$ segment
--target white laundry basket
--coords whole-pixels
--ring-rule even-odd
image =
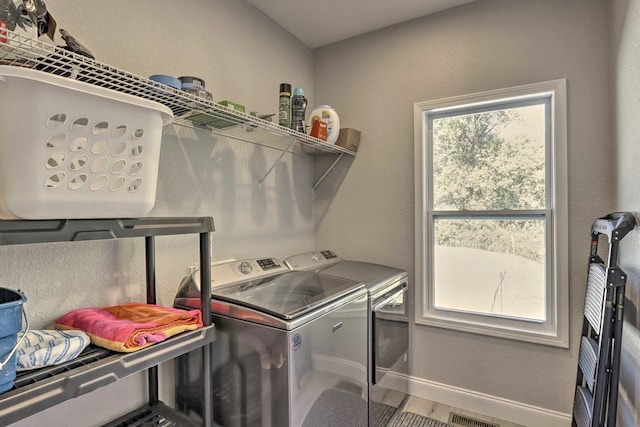
[[[99,218],[137,217],[146,215],[153,207],[155,200],[162,128],[173,119],[172,110],[159,103],[47,73],[20,67],[0,66],[0,219]]]

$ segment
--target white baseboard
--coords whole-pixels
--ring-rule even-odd
[[[562,413],[507,399],[444,384],[415,377],[407,376],[400,374],[391,373],[387,376],[395,376],[399,384],[408,380],[409,395],[485,415],[492,418],[496,418],[530,427],[570,427],[572,419],[571,414]]]

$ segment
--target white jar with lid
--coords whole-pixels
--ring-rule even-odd
[[[327,123],[327,135],[326,142],[333,145],[337,140],[340,129],[340,121],[337,112],[329,105],[320,105],[313,110],[310,115],[311,129],[313,125],[314,120],[321,120]]]

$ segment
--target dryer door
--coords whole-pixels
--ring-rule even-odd
[[[406,295],[408,290],[408,283],[405,280],[374,302],[372,308],[373,364],[374,368],[371,373],[372,384],[377,384],[396,362],[408,352],[409,342],[409,332]]]

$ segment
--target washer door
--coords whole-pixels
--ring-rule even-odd
[[[352,280],[303,271],[290,271],[275,276],[225,287],[220,287],[212,289],[212,298],[245,307],[286,320],[292,320],[312,311],[318,307],[340,299],[345,296],[361,288],[362,284]]]

